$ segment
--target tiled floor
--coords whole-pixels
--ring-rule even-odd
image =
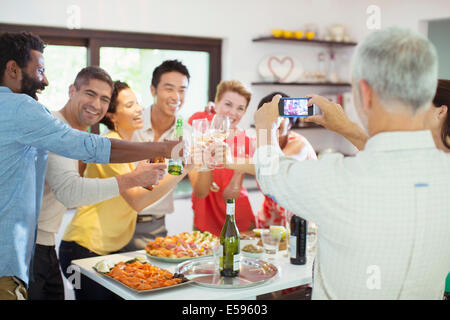
[[[170,235],[192,230],[193,222],[193,216],[192,205],[190,196],[191,188],[189,181],[183,180],[177,187],[175,191],[175,199],[174,204],[175,212],[166,216],[166,226]],[[248,189],[250,201],[255,214],[262,204],[264,198],[262,194],[259,190],[255,189],[257,183],[252,179],[245,179],[244,184]],[[74,214],[74,210],[69,210],[64,216],[60,230],[60,231],[56,236],[57,253],[61,238],[67,225],[71,220]],[[65,283],[65,296],[67,300],[73,300],[74,298],[73,290],[71,289],[69,284],[63,276]]]

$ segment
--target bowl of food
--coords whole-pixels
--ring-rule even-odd
[[[240,239],[240,247],[241,251],[245,246],[250,245],[257,246],[257,244],[259,240],[258,238],[254,238],[250,239]]]
[[[255,244],[248,244],[241,246],[241,254],[244,256],[257,259],[260,258],[263,252],[263,247],[259,246]]]

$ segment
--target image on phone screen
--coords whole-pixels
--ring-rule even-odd
[[[280,115],[286,117],[306,117],[310,116],[314,114],[314,106],[308,106],[308,102],[309,98],[281,98],[279,106]]]

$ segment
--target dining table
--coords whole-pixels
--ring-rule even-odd
[[[124,299],[129,300],[256,300],[258,296],[274,292],[307,284],[312,283],[312,277],[314,254],[308,254],[306,264],[302,265],[296,265],[292,264],[286,250],[278,252],[273,258],[266,259],[265,254],[258,259],[271,263],[276,268],[276,274],[271,278],[263,283],[246,287],[207,287],[192,281],[183,285],[163,290],[159,290],[143,292],[136,292],[117,281],[96,271],[94,267],[98,262],[107,261],[114,264],[120,262],[124,262],[139,257],[145,257],[148,262],[156,266],[174,273],[176,270],[178,263],[168,262],[154,259],[147,255],[145,250],[134,251],[94,257],[75,260],[72,261],[72,268],[108,289]]]

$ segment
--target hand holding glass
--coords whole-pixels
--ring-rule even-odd
[[[230,133],[230,124],[231,126],[230,119],[227,117],[216,114],[212,120],[211,123],[209,133],[211,139],[215,142],[221,142],[225,141]],[[214,167],[219,168],[223,168],[224,164],[219,161],[212,159],[212,163]]]
[[[207,119],[197,119],[192,122],[194,145],[193,151],[194,159],[194,163],[198,171],[210,171],[205,164],[207,158],[203,156],[205,155],[205,147],[207,146],[210,139],[209,134],[209,123]]]

